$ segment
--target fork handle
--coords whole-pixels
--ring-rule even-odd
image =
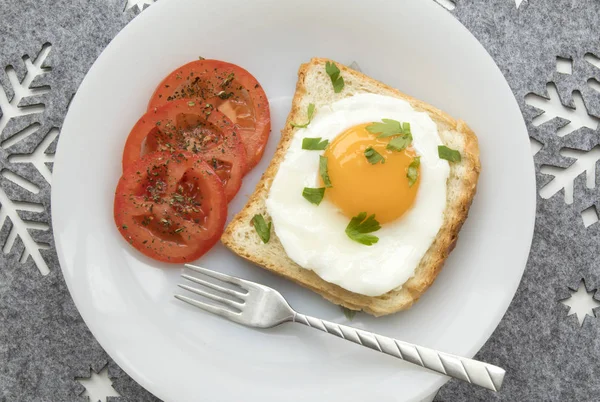
[[[293,322],[300,323],[310,327],[369,348],[454,378],[468,382],[495,391],[499,391],[506,371],[501,368],[493,365],[427,348],[355,328],[334,323],[298,313],[293,316]]]

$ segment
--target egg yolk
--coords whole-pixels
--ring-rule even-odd
[[[330,143],[325,152],[324,156],[328,158],[327,163],[329,176],[332,186],[326,190],[325,197],[340,209],[343,214],[350,218],[366,211],[369,215],[374,214],[380,223],[390,222],[400,217],[411,208],[415,200],[419,185],[420,178],[410,187],[407,175],[408,168],[417,154],[411,146],[402,151],[397,151],[385,149],[392,137],[378,139],[376,134],[369,133],[365,128],[372,123],[368,123],[351,127],[339,135]],[[365,150],[371,147],[385,158],[384,163],[371,164],[365,155]]]

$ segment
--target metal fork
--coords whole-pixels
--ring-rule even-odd
[[[234,290],[194,276],[182,274],[183,278],[218,292],[212,293],[198,288],[180,284],[181,288],[220,303],[223,305],[203,302],[181,295],[174,295],[180,300],[243,325],[260,328],[271,328],[286,322],[299,323],[324,332],[448,376],[496,391],[500,389],[506,371],[497,366],[419,346],[359,329],[330,322],[295,312],[278,291],[263,285],[186,263],[187,268],[210,277],[236,286],[240,290]]]

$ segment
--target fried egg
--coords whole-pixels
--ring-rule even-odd
[[[448,162],[438,157],[438,146],[442,144],[437,127],[428,114],[414,110],[405,100],[374,94],[358,94],[327,105],[317,107],[314,117],[308,126],[296,132],[274,178],[266,201],[267,211],[272,219],[274,230],[289,258],[305,269],[312,270],[324,280],[356,293],[368,296],[379,296],[401,285],[413,276],[416,268],[435,238],[443,222],[446,199],[446,184],[450,171]],[[381,138],[369,131],[367,126],[388,119],[409,123],[413,139],[410,146],[401,151],[387,149],[391,138]],[[364,212],[375,217],[382,227],[374,233],[379,239],[375,244],[365,245],[350,238],[345,231],[351,219]],[[323,188],[325,184],[319,169],[321,156],[327,158],[327,171],[331,184],[318,206],[306,200],[302,194],[304,188]],[[330,141],[325,150],[318,151],[302,149],[303,138],[319,138]],[[420,161],[417,179],[411,185],[407,177],[408,168],[418,155]],[[364,153],[371,148],[382,156],[385,161],[372,164]]]

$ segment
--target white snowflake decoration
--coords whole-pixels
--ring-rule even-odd
[[[0,148],[8,149],[36,132],[40,129],[41,124],[36,122],[8,137],[3,134],[10,120],[34,114],[41,114],[45,109],[45,105],[32,100],[49,92],[50,88],[46,86],[36,87],[35,80],[52,70],[44,65],[51,48],[51,44],[45,44],[34,60],[27,56],[22,57],[27,71],[22,81],[20,82],[13,67],[9,65],[6,69],[7,76],[14,93],[11,100],[0,86],[0,109],[2,113],[0,120]],[[9,226],[9,233],[2,246],[2,252],[6,254],[12,251],[18,237],[22,241],[24,248],[19,260],[23,264],[30,256],[42,275],[46,275],[50,272],[48,266],[41,254],[41,250],[50,249],[49,244],[37,241],[33,238],[32,233],[49,230],[49,224],[27,220],[20,215],[24,214],[44,212],[43,204],[11,200],[2,188],[0,188],[0,226]],[[9,164],[31,163],[48,183],[51,184],[51,171],[49,166],[53,161],[54,155],[46,154],[46,150],[59,134],[58,129],[50,129],[33,153],[26,155],[13,154],[8,157]],[[40,189],[37,185],[7,169],[1,171],[3,178],[29,192],[35,194],[39,193]]]
[[[112,386],[112,382],[108,376],[108,364],[97,374],[92,370],[90,370],[91,374],[90,378],[77,378],[78,382],[85,387],[85,391],[80,396],[88,396],[90,402],[106,402],[108,397],[119,397],[120,395]]]
[[[46,153],[48,148],[59,134],[59,130],[56,128],[52,128],[48,133],[45,138],[41,141],[32,154],[22,154],[10,155],[8,159],[9,163],[31,163],[33,165],[49,184],[51,184],[52,177],[52,173],[49,167],[49,165],[53,163],[55,155]]]
[[[542,166],[540,170],[541,173],[555,176],[552,180],[540,189],[540,196],[545,199],[550,198],[562,189],[564,190],[565,203],[569,205],[573,203],[574,197],[574,181],[581,173],[586,172],[586,184],[588,188],[595,188],[596,167],[596,163],[600,158],[600,145],[589,151],[583,151],[571,149],[563,149],[560,153],[562,156],[576,159],[574,163],[566,169],[553,166]]]
[[[31,86],[36,78],[50,71],[49,67],[43,67],[45,61],[51,49],[51,45],[45,44],[33,62],[27,55],[23,60],[27,70],[26,74],[22,81],[20,82],[14,69],[10,66],[6,68],[6,73],[14,92],[14,97],[10,100],[0,86],[0,108],[4,114],[0,118],[0,134],[11,119],[31,114],[41,113],[45,110],[45,106],[41,104],[25,106],[18,106],[27,98],[42,95],[50,91],[49,87],[32,88]],[[6,145],[7,140],[2,141],[2,147],[5,148],[13,144]]]
[[[518,9],[523,2],[527,2],[527,0],[515,0],[516,8]]]
[[[596,130],[600,123],[600,119],[588,113],[581,95],[578,91],[573,93],[573,101],[575,105],[575,109],[567,107],[562,104],[555,84],[551,82],[547,84],[548,98],[531,93],[525,96],[525,102],[530,105],[545,112],[532,119],[532,124],[537,127],[557,117],[571,121],[559,129],[556,134],[560,137],[565,136],[582,127],[586,127],[592,130]]]
[[[581,94],[578,90],[572,93],[574,108],[565,107],[561,102],[556,86],[553,82],[549,82],[546,87],[548,95],[547,97],[537,95],[532,93],[525,96],[525,102],[544,112],[532,120],[533,126],[539,126],[557,117],[569,121],[556,131],[556,135],[560,137],[566,136],[581,128],[587,128],[591,130],[597,130],[600,125],[600,119],[588,113]],[[547,199],[564,189],[565,204],[572,204],[574,200],[573,189],[575,179],[585,171],[586,177],[586,187],[595,188],[596,164],[600,157],[600,145],[588,151],[583,151],[566,148],[560,151],[561,156],[575,159],[574,163],[566,168],[546,165],[541,167],[540,172],[554,177],[540,191],[540,197]],[[572,74],[573,60],[569,58],[556,57],[556,71],[561,74],[568,75]],[[583,223],[586,228],[598,221],[597,211],[593,208],[589,208],[582,212]],[[534,155],[542,148],[542,144],[532,138],[531,143],[532,151]],[[600,60],[588,53],[584,59],[593,64]],[[592,86],[591,80],[587,83]]]
[[[586,316],[595,317],[593,309],[600,307],[600,302],[593,298],[595,291],[587,292],[584,281],[582,280],[576,292],[571,290],[571,297],[560,302],[564,304],[570,308],[568,314],[569,315],[577,314],[576,315],[581,327]]]

